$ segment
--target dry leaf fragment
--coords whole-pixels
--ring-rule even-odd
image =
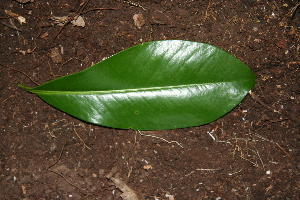
[[[153,165],[145,165],[144,164],[143,169],[148,170],[153,167],[151,166]]]
[[[106,178],[110,179],[117,173],[118,169],[118,167],[116,166],[114,166],[109,173],[109,174],[106,175]]]
[[[57,25],[62,26],[67,22],[68,18],[68,16],[64,16],[60,17],[56,16],[54,16],[50,18],[55,21],[56,24],[57,22]]]
[[[24,55],[26,54],[26,51],[22,50],[18,51]]]
[[[281,6],[286,7],[290,6],[289,5],[285,3]]]
[[[116,187],[122,191],[123,193],[119,196],[121,196],[123,200],[137,200],[139,199],[137,195],[134,190],[133,190],[122,180],[121,179],[112,177],[111,179]]]
[[[76,19],[70,22],[75,26],[85,27],[85,22],[83,18],[84,17],[78,16],[79,17],[75,18]]]
[[[26,23],[26,19],[22,16],[12,12],[13,11],[7,10],[5,10],[5,13],[11,17],[15,18],[20,24],[21,25],[23,24],[21,23]]]
[[[62,26],[69,22],[69,20],[68,22],[69,16],[64,16],[60,17],[56,16],[51,17],[52,21],[53,19],[57,25]],[[84,17],[78,16],[77,16],[73,18],[75,19],[70,22],[75,26],[79,26],[83,27],[85,26],[85,22],[83,18]]]
[[[166,196],[168,199],[169,200],[174,200],[174,195],[166,195]]]

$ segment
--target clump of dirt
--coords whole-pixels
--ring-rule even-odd
[[[15,1],[11,0],[0,3],[0,55],[1,72],[0,86],[1,94],[0,98],[1,162],[1,184],[0,195],[1,199],[121,199],[124,192],[129,191],[140,199],[299,199],[299,173],[300,169],[299,160],[299,66],[300,62],[299,25],[299,4],[296,0],[264,2],[259,0],[243,1],[210,1],[178,0],[148,1],[140,0],[96,1],[92,0],[82,1],[32,1]],[[65,75],[80,71],[122,50],[143,42],[163,39],[180,39],[208,43],[219,47],[234,55],[248,65],[257,76],[257,85],[241,104],[225,116],[207,125],[182,129],[141,132],[129,130],[118,130],[89,124],[76,119],[53,108],[34,95],[26,92],[17,87],[18,83],[34,86]],[[106,178],[113,168],[113,176]]]

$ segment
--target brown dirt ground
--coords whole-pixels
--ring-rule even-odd
[[[0,0],[0,61],[1,65],[0,100],[1,161],[0,175],[0,199],[120,199],[121,192],[112,181],[105,177],[113,168],[116,172],[115,177],[121,180],[139,195],[139,199],[181,199],[284,199],[288,200],[299,199],[300,182],[299,131],[299,71],[300,58],[299,54],[300,14],[298,0],[265,1],[261,0],[231,0],[227,1],[213,0],[202,1],[192,0],[136,0],[125,2],[121,0],[95,1],[65,0],[57,1],[35,0],[24,5],[12,0]],[[17,87],[18,83],[35,86],[34,82],[41,84],[58,77],[80,71],[122,50],[143,42],[163,39],[179,39],[209,43],[224,49],[237,57],[250,67],[257,76],[257,84],[252,91],[258,98],[246,97],[243,102],[227,115],[209,124],[203,126],[172,130],[142,132],[127,130],[119,130],[92,125],[74,118],[50,106],[33,94],[28,93]],[[74,26],[70,23],[63,27],[56,24],[50,19],[54,16],[69,16],[79,11],[85,22],[85,27]],[[25,17],[26,23],[21,24],[15,19],[6,14],[6,9]],[[134,24],[133,15],[141,13],[145,20],[145,24],[139,28]]]

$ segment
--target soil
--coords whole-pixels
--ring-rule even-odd
[[[59,1],[33,0],[24,4],[11,0],[0,0],[0,62],[1,66],[0,99],[1,161],[0,176],[0,199],[122,199],[122,187],[113,180],[118,180],[140,199],[160,200],[203,199],[284,199],[289,200],[300,199],[299,109],[300,43],[300,10],[299,2],[295,0],[264,1],[260,0],[231,0],[227,1],[213,0],[202,1],[192,0],[134,0],[130,1],[116,0],[97,1],[93,0],[63,0]],[[93,125],[74,118],[52,107],[34,95],[19,88],[16,84],[35,86],[65,75],[80,71],[124,49],[144,42],[164,39],[180,39],[208,43],[219,47],[237,57],[250,67],[257,77],[257,84],[241,103],[231,112],[219,119],[206,125],[182,129],[142,132],[130,130],[120,130]],[[79,12],[85,24],[70,23]],[[57,22],[54,17],[68,16],[65,24]]]

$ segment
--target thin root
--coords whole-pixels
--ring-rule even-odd
[[[86,144],[81,137],[80,137],[75,128],[75,124],[74,126],[74,131],[78,138],[80,139],[84,146],[90,150],[92,149],[88,146]]]
[[[163,138],[157,136],[151,135],[142,134],[139,130],[138,132],[139,132],[141,136],[146,136],[155,138],[160,139],[168,143],[175,143],[182,148],[185,148],[177,141],[169,141]]]

